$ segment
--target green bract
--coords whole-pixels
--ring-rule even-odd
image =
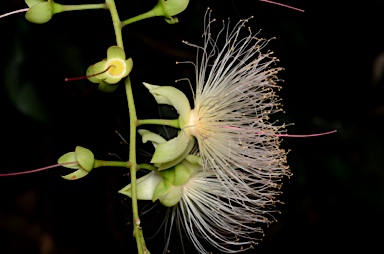
[[[183,159],[192,149],[195,141],[191,134],[190,129],[188,126],[191,114],[191,110],[189,102],[184,93],[174,87],[168,86],[162,86],[151,85],[147,83],[143,83],[149,91],[154,97],[158,104],[166,104],[174,107],[179,115],[179,125],[181,129],[177,137],[158,145],[152,158],[151,163],[160,164],[165,164],[175,160],[181,157],[176,163],[172,163],[172,166],[175,165]],[[167,168],[166,166],[161,165],[159,170]]]
[[[89,150],[80,146],[76,146],[75,152],[70,152],[65,154],[58,159],[58,164],[63,164],[62,166],[65,167],[73,169],[78,169],[78,170],[70,174],[61,177],[65,178],[63,179],[71,180],[75,180],[83,177],[87,175],[94,167],[95,160],[94,157],[93,153]],[[75,164],[64,164],[69,162],[78,162]]]
[[[25,17],[28,21],[39,24],[45,23],[49,21],[52,17],[54,14],[59,13],[63,11],[63,6],[54,2],[51,0],[25,0],[25,4],[26,3],[30,9],[26,12]]]
[[[89,67],[86,72],[86,75],[89,76],[88,80],[94,83],[99,83],[98,89],[105,92],[111,92],[117,89],[117,83],[122,79],[128,76],[131,71],[133,66],[133,62],[131,58],[127,59],[125,53],[123,49],[117,46],[110,46],[107,51],[107,59],[101,61]]]
[[[166,21],[170,24],[173,24],[178,23],[178,18],[174,17],[173,16],[177,15],[184,11],[187,7],[189,3],[189,0],[159,0],[157,5],[152,9],[152,12],[157,16],[164,16]]]

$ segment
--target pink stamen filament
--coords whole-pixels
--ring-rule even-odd
[[[87,79],[87,78],[96,76],[104,73],[108,71],[113,65],[110,65],[107,69],[103,71],[92,75],[86,76],[74,77],[70,78],[66,78],[63,80],[68,81],[73,81]]]
[[[38,172],[43,171],[48,169],[57,167],[65,165],[75,164],[79,163],[76,161],[74,162],[68,162],[57,164],[56,164],[49,166],[32,170],[29,171],[19,172],[12,173],[0,174],[0,177],[9,176],[21,175],[26,174]]]
[[[321,136],[330,134],[335,133],[338,131],[336,130],[331,130],[333,131],[323,132],[325,133],[309,134],[303,135],[287,134],[275,134],[276,136],[281,137],[290,137],[297,138],[314,137]]]
[[[27,12],[29,9],[30,8],[25,8],[23,9],[17,10],[7,13],[6,13],[2,15],[0,15],[0,19],[4,17],[19,13],[23,12]]]
[[[302,9],[301,9],[287,5],[272,1],[268,0],[259,0],[259,1],[273,4],[277,5],[291,9],[302,12],[306,12]]]
[[[321,133],[311,134],[303,134],[305,135],[299,134],[278,134],[272,133],[272,135],[280,137],[288,137],[299,138],[310,137],[314,137],[326,135],[334,133],[338,132],[336,131],[338,130],[334,130],[330,131]],[[225,126],[224,128],[235,130],[241,130],[243,129],[238,127],[232,126]],[[268,132],[264,132],[260,131],[262,132],[256,132],[256,134],[268,134]]]

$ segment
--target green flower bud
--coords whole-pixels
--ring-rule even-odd
[[[54,14],[59,13],[63,11],[63,6],[59,4],[55,3],[51,0],[25,0],[25,1],[29,8],[30,9],[26,12],[25,17],[29,22],[40,24],[48,22],[52,17]]]
[[[94,167],[95,160],[94,157],[93,153],[89,150],[80,146],[76,146],[75,152],[70,152],[65,154],[58,159],[58,163],[61,164],[69,162],[77,162],[77,164],[71,164],[63,165],[61,166],[73,169],[77,169],[78,170],[70,174],[61,177],[65,178],[63,179],[71,180],[75,180],[83,177],[87,175]]]
[[[159,0],[157,5],[152,9],[153,13],[157,16],[164,16],[167,23],[172,24],[178,23],[178,19],[175,17],[171,17],[177,15],[184,11],[187,7],[189,3],[189,0]]]

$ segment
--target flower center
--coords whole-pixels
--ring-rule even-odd
[[[192,135],[196,137],[197,139],[199,136],[199,131],[198,133],[199,123],[200,125],[199,119],[197,115],[197,113],[195,109],[192,109],[190,115],[190,119],[188,125],[187,125]]]
[[[109,68],[107,72],[110,76],[117,77],[117,78],[124,75],[126,69],[126,65],[124,61],[120,59],[115,58],[108,61],[106,66]]]

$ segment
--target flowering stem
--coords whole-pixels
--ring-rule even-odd
[[[130,161],[109,161],[99,160],[95,160],[95,162],[93,168],[106,167],[120,167],[131,168],[132,164],[131,165]],[[150,164],[142,163],[144,164],[137,164],[136,171],[140,169],[146,169],[152,171],[157,171],[157,168],[154,166]],[[61,164],[58,164],[58,166],[61,166]]]
[[[82,10],[99,9],[108,9],[108,7],[106,3],[101,3],[103,4],[89,4],[71,5],[62,5],[62,11],[67,11]]]
[[[122,27],[123,27],[129,24],[149,18],[157,16],[154,12],[155,11],[151,10],[147,12],[134,17],[130,18],[126,20],[122,21]]]
[[[112,19],[115,33],[117,45],[123,49],[124,49],[124,44],[123,46],[121,27],[122,29],[122,23],[120,20],[116,7],[114,0],[106,0],[106,4],[111,14]]]
[[[131,167],[131,163],[129,161],[123,162],[125,161],[109,161],[99,160],[95,160],[94,164],[94,168],[102,167],[106,166],[115,167],[124,167],[129,168]]]
[[[173,127],[178,128],[180,128],[179,124],[179,120],[177,119],[172,120],[162,119],[139,119],[141,120],[137,120],[137,126],[148,124],[159,125],[164,125]]]
[[[146,249],[142,231],[140,225],[140,221],[138,213],[137,196],[136,173],[137,166],[136,161],[136,128],[137,118],[131,84],[129,76],[125,80],[125,86],[129,112],[130,124],[130,132],[129,155],[129,160],[131,165],[130,172],[131,178],[132,206],[134,226],[134,233],[136,240],[138,252],[139,254],[143,254]]]
[[[142,163],[144,164],[138,164],[138,169],[146,169],[152,171],[157,171],[157,168],[155,166],[148,164]]]

